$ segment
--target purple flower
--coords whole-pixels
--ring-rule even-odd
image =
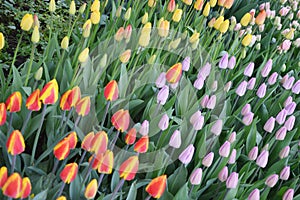
[[[160,105],[164,105],[166,102],[168,98],[169,94],[169,87],[165,85],[160,89],[159,93],[158,91],[157,99],[157,103],[162,104]]]
[[[166,72],[165,74],[164,72],[160,74],[158,78],[157,78],[155,83],[157,88],[163,88],[161,87],[165,86],[166,82]]]
[[[232,172],[228,178],[226,182],[226,187],[229,189],[233,189],[237,187],[239,174],[235,172]]]
[[[218,179],[222,182],[226,181],[228,177],[228,167],[226,166],[219,172],[218,177]]]
[[[194,148],[193,144],[191,144],[179,155],[179,159],[182,163],[187,165],[188,164],[191,162],[194,152],[195,148]]]
[[[204,115],[203,117],[201,113],[199,110],[193,114],[190,118],[190,123],[191,123],[193,127],[196,131],[201,130],[204,124]]]
[[[178,148],[181,146],[181,136],[180,131],[176,130],[175,130],[172,135],[169,142],[169,146],[170,146],[177,149]]]
[[[275,73],[272,73],[268,80],[268,84],[270,85],[274,85],[276,82],[278,77],[278,73],[277,72],[273,72]]]
[[[272,187],[271,188],[275,186],[278,181],[279,177],[277,174],[273,174],[271,175],[266,179],[265,183],[268,187]]]
[[[263,150],[257,158],[256,161],[256,163],[259,167],[264,168],[265,168],[268,162],[269,152],[267,150]]]
[[[253,90],[254,87],[256,82],[256,78],[254,77],[253,77],[248,81],[247,88],[249,90]]]
[[[263,128],[265,131],[271,133],[273,130],[275,126],[275,118],[274,117],[270,117],[265,124]]]
[[[259,98],[263,98],[265,96],[267,87],[265,83],[263,83],[258,89],[257,93],[256,93]]]
[[[190,67],[190,57],[186,57],[182,62],[182,70],[184,71],[188,71]]]
[[[203,77],[201,75],[200,77],[196,79],[193,85],[193,86],[198,90],[202,89],[204,85],[204,81],[205,81]]]
[[[246,76],[251,77],[253,73],[254,69],[254,63],[252,62],[251,61],[245,69],[244,72],[245,77]]]
[[[169,118],[167,114],[164,114],[161,118],[158,124],[158,127],[161,128],[159,129],[163,131],[167,129],[169,125]]]
[[[228,67],[229,69],[233,69],[234,68],[236,64],[236,60],[235,56],[231,56],[230,60],[229,58]]]
[[[242,81],[239,85],[236,90],[236,94],[241,97],[242,96],[244,95],[247,89],[247,82],[246,81]]]
[[[226,69],[228,66],[228,53],[226,52],[222,57],[220,61],[219,62],[219,68],[224,69]]]
[[[268,75],[272,69],[272,59],[269,59],[263,68],[261,72],[262,77],[267,77]]]
[[[200,168],[196,168],[198,169],[194,170],[190,177],[190,179],[189,179],[191,184],[194,185],[200,185],[202,178],[202,169]]]
[[[284,109],[283,109],[277,114],[276,119],[277,123],[281,125],[285,122],[287,115],[287,111]]]
[[[228,157],[230,152],[230,143],[227,141],[225,141],[223,145],[220,147],[219,151],[219,155],[222,157]]]
[[[215,121],[211,128],[211,131],[214,135],[219,136],[221,133],[223,125],[223,121],[220,119],[219,119]]]
[[[250,194],[248,197],[248,200],[260,200],[260,192],[256,187]]]

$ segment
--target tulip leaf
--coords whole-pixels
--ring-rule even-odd
[[[255,145],[256,144],[257,130],[256,123],[257,125],[257,118],[255,118],[252,123],[251,126],[246,127],[245,130],[244,134],[247,135],[246,146],[246,152],[249,153],[249,152]]]
[[[48,189],[45,190],[37,194],[33,199],[34,200],[43,200],[47,199]]]
[[[187,175],[188,175],[186,167],[185,168],[182,164],[180,167],[176,169],[174,173],[168,178],[168,183],[169,189],[172,194],[176,194],[181,187],[186,183]]]
[[[70,183],[69,191],[70,195],[70,199],[73,200],[75,200],[79,198],[81,193],[81,189],[82,183],[81,183],[82,181],[80,180],[80,176],[76,176],[75,180]]]
[[[174,198],[174,200],[177,200],[190,199],[188,195],[189,188],[188,187],[188,182],[184,184],[176,194]]]
[[[127,200],[131,200],[136,199],[137,193],[137,187],[136,182],[135,180],[132,184],[128,193],[128,195],[126,199]]]

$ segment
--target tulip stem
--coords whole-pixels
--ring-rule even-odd
[[[112,141],[110,148],[112,151],[114,147],[119,135],[120,131],[118,130]]]
[[[77,127],[79,122],[81,118],[81,117],[82,116],[78,115],[74,124],[73,129],[73,130]]]
[[[99,188],[100,187],[105,174],[102,173],[99,178],[98,181],[98,190]]]
[[[162,135],[162,130],[160,130],[159,133],[159,137],[157,141],[157,145],[155,149],[155,151],[158,147],[159,146]]]
[[[106,105],[105,112],[102,119],[101,123],[101,127],[103,130],[104,121],[105,123],[106,116],[108,112],[109,107],[111,102],[109,100]]]
[[[63,182],[63,184],[61,186],[58,194],[57,197],[60,197],[62,193],[65,186],[65,182]]]
[[[54,175],[57,168],[59,161],[58,159],[55,159],[54,165],[52,171],[52,172]]]
[[[256,175],[258,172],[260,168],[258,167],[255,171],[249,183],[253,183],[252,182],[256,176]]]
[[[86,154],[86,150],[85,149],[80,159],[78,166],[80,166],[81,165]]]
[[[14,171],[15,166],[16,162],[16,155],[13,155],[11,169],[11,173],[15,172]]]
[[[11,132],[12,128],[13,114],[14,113],[10,112],[9,125],[8,130],[8,134]]]
[[[151,198],[151,196],[149,195],[144,199],[146,200],[150,200]]]
[[[32,47],[30,56],[30,60],[27,73],[24,86],[26,87],[28,84],[30,74],[32,66],[34,56],[35,48],[35,44],[33,44]]]
[[[56,78],[58,71],[61,65],[62,65],[66,50],[63,50],[63,52],[60,60],[59,61],[58,65],[56,67],[54,75],[54,80]]]
[[[63,127],[62,128],[61,132],[64,132],[65,129],[69,120],[70,119],[72,114],[73,108],[71,108],[71,110],[69,112]]]
[[[194,185],[192,185],[188,195],[189,199],[191,196],[192,190],[194,189]]]
[[[24,123],[23,124],[21,131],[21,132],[24,136],[24,132],[26,128],[32,113],[32,111],[30,110],[27,115]]]
[[[111,200],[113,200],[117,193],[120,189],[120,187],[121,189],[125,181],[125,179],[121,179],[118,184],[115,188],[110,199]]]
[[[40,123],[39,128],[36,134],[33,147],[32,151],[31,162],[29,162],[33,165],[34,160],[37,147],[38,140],[39,138],[43,123],[46,113],[47,104],[44,104],[43,108],[42,115]]]
[[[95,154],[94,154],[92,159],[89,164],[87,172],[85,175],[85,180],[84,178],[83,184],[86,182],[92,170],[92,166],[95,160],[96,156]]]

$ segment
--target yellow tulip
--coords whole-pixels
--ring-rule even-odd
[[[3,49],[3,48],[5,44],[5,39],[3,33],[0,32],[0,50]]]
[[[249,46],[252,40],[252,35],[248,33],[243,39],[242,42],[243,46],[247,47],[248,46]]]
[[[224,22],[224,18],[225,17],[221,16],[217,18],[213,26],[215,29],[219,30],[220,25]]]
[[[151,22],[147,22],[142,29],[141,33],[142,31],[142,35],[144,33],[150,33],[151,32],[151,28],[152,26]]]
[[[49,11],[51,12],[55,12],[56,8],[55,0],[50,0],[49,7]]]
[[[94,0],[94,1],[90,9],[91,9],[92,13],[94,11],[99,11],[100,9],[100,1],[98,0]]]
[[[191,5],[192,4],[192,0],[183,0],[183,2],[187,5]]]
[[[142,24],[146,24],[148,21],[148,13],[147,12],[143,15],[142,20]]]
[[[39,30],[37,26],[35,26],[32,34],[31,41],[34,43],[38,43],[40,39],[40,37]]]
[[[210,0],[209,3],[212,8],[216,6],[217,0]]]
[[[79,9],[79,13],[82,14],[83,14],[86,8],[86,3],[85,3],[82,5],[81,6]]]
[[[74,15],[76,12],[76,8],[75,1],[71,1],[70,8],[69,9],[69,13],[70,15]]]
[[[86,62],[89,56],[89,48],[85,48],[79,55],[78,57],[78,61],[81,63],[82,63]]]
[[[169,48],[176,49],[177,48],[181,41],[181,38],[177,38],[176,40],[171,41],[169,45],[171,47]]]
[[[148,64],[153,64],[154,63],[156,59],[156,55],[155,54],[151,56],[148,61]]]
[[[21,25],[21,29],[25,31],[29,31],[31,28],[34,22],[33,16],[30,14],[25,14],[22,19],[21,22],[20,27]]]
[[[182,11],[183,13],[182,9],[176,9],[173,14],[172,19],[174,22],[179,22],[182,16]]]
[[[90,34],[92,23],[90,19],[89,19],[84,23],[83,28],[83,37],[86,38],[90,36]]]
[[[199,34],[196,30],[191,37],[190,36],[189,42],[193,44],[193,43],[197,42],[198,39],[199,41],[200,32]]]
[[[250,22],[252,18],[251,14],[249,13],[247,13],[242,17],[240,22],[242,26],[248,26],[248,25]]]
[[[145,33],[142,32],[140,37],[139,40],[139,45],[143,47],[145,47],[149,45],[150,39],[150,31],[149,33],[145,32]]]
[[[126,21],[130,19],[131,13],[131,7],[129,7],[129,8],[126,12],[124,16],[124,20]]]
[[[65,36],[61,42],[61,48],[65,50],[68,48],[69,44],[69,40],[68,36]]]
[[[119,56],[120,61],[123,63],[127,63],[129,60],[131,56],[131,50],[129,49],[125,51]]]
[[[100,22],[101,16],[100,12],[98,11],[93,11],[91,14],[90,18],[93,25],[94,24],[98,24]]]
[[[219,28],[219,31],[222,33],[226,33],[229,27],[229,20],[227,19],[223,22],[222,22]]]
[[[285,34],[285,38],[289,40],[292,40],[294,37],[294,33],[295,29],[293,28],[292,28]]]
[[[148,0],[148,6],[152,8],[153,7],[156,5],[156,0]]]
[[[211,7],[209,2],[207,2],[204,8],[203,12],[203,16],[207,17],[209,15],[210,11],[210,7]]]
[[[168,36],[170,24],[168,20],[162,20],[159,25],[158,30],[158,34],[162,37],[166,37]]]
[[[195,5],[194,3],[194,8],[199,11],[200,10],[202,9],[204,2],[204,0],[196,0]]]

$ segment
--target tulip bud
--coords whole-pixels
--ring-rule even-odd
[[[66,139],[64,139],[60,141],[53,149],[53,153],[57,160],[62,160],[66,159],[70,152],[70,144],[68,140]]]
[[[236,132],[235,131],[231,133],[228,139],[229,142],[232,143],[236,140]]]
[[[7,113],[6,107],[5,103],[0,103],[0,126],[4,125],[6,121]]]
[[[281,125],[285,122],[287,115],[287,111],[284,109],[282,110],[277,114],[276,119],[277,123]]]
[[[265,83],[264,83],[258,88],[257,93],[256,93],[259,98],[263,98],[265,96],[267,88],[265,87],[267,87]]]
[[[234,164],[236,161],[236,153],[237,153],[236,149],[233,149],[229,158],[228,163],[229,164]]]
[[[135,151],[139,153],[146,153],[148,149],[149,143],[149,137],[150,136],[146,135],[144,136],[138,140],[134,146],[134,151]]]
[[[7,152],[11,154],[12,155],[18,155],[25,151],[25,145],[24,138],[20,131],[16,130],[14,130],[10,135],[6,143]]]
[[[291,103],[284,108],[287,112],[287,115],[289,115],[293,114],[296,108],[297,104],[294,102]]]
[[[0,32],[0,50],[3,49],[3,48],[5,44],[5,39],[3,33]]]
[[[252,161],[256,160],[256,159],[258,155],[258,147],[256,146],[254,147],[250,150],[250,151],[248,155],[248,159]]]
[[[287,128],[283,126],[283,127],[280,128],[276,133],[275,138],[276,140],[280,140],[280,141],[284,140],[285,136],[286,136]]]
[[[227,180],[228,174],[228,167],[226,166],[219,172],[218,177],[218,178],[221,182],[225,182]]]
[[[224,54],[219,62],[219,68],[224,69],[226,69],[228,66],[228,54],[226,51],[225,54]]]
[[[97,10],[96,10],[92,12],[90,17],[91,23],[97,25],[95,24],[99,24],[101,17],[101,15],[99,11]]]
[[[126,131],[128,129],[130,121],[130,117],[129,112],[128,110],[121,109],[119,110],[115,113],[113,115],[111,118],[112,125],[118,130],[122,132]]]
[[[130,6],[126,12],[125,12],[124,16],[124,20],[127,21],[130,19],[131,13],[131,8]]]
[[[136,173],[138,169],[139,163],[138,156],[132,156],[130,157],[122,163],[119,169],[120,178],[122,178],[129,181],[133,179],[134,179]]]
[[[229,27],[229,20],[227,19],[221,23],[219,29],[219,30],[222,34],[226,33]]]
[[[215,98],[217,98],[216,95],[212,95],[207,102],[206,107],[206,108],[210,109],[214,109],[215,108],[217,99]]]
[[[157,103],[162,104],[160,105],[164,105],[166,102],[168,98],[169,94],[169,87],[166,85],[162,87],[158,93],[157,98]]]
[[[56,9],[55,0],[50,0],[49,7],[49,11],[51,12],[55,12]]]
[[[176,83],[180,80],[182,73],[182,65],[181,63],[177,63],[175,64],[171,67],[170,67],[166,73],[166,80],[170,83]]]
[[[41,102],[39,98],[40,94],[40,90],[38,89],[37,89],[27,98],[26,102],[26,106],[28,110],[35,111],[39,111],[41,107]]]
[[[92,147],[91,144],[92,141],[94,137],[94,132],[91,132],[87,134],[84,138],[81,144],[81,148],[87,151],[90,151]]]
[[[293,200],[294,192],[294,190],[292,189],[288,189],[284,194],[282,198],[282,200]]]
[[[232,84],[232,81],[230,81],[226,83],[224,87],[224,92],[228,92],[231,88]]]
[[[182,9],[176,9],[173,14],[172,19],[174,22],[179,22],[180,21],[182,16],[182,11],[183,13]]]
[[[125,136],[125,141],[127,145],[130,145],[134,143],[136,139],[136,130],[135,128],[131,128],[127,133]]]
[[[290,151],[290,147],[289,146],[285,146],[280,152],[279,155],[280,159],[286,158],[288,156]]]
[[[252,18],[251,14],[250,13],[246,13],[241,19],[240,24],[243,26],[248,26],[248,25],[250,22]]]
[[[256,78],[254,77],[253,77],[248,81],[247,88],[249,90],[253,90],[254,87],[256,82]]]
[[[229,156],[230,150],[230,143],[227,141],[225,141],[223,145],[222,145],[219,150],[219,154],[222,158],[223,157],[227,158]]]
[[[82,30],[83,28],[83,33],[82,34],[84,38],[88,38],[90,35],[92,24],[92,22],[89,18],[84,24]]]
[[[244,104],[246,105],[242,108],[241,113],[243,116],[249,113],[250,111],[251,113],[251,105],[247,103],[248,104]]]
[[[7,170],[8,169],[4,166],[0,168],[0,188],[4,187],[3,186],[6,182],[8,174]]]
[[[246,81],[242,81],[239,85],[236,90],[236,94],[241,97],[242,96],[244,96],[245,92],[246,94],[247,86],[247,82]]]
[[[229,176],[226,182],[226,187],[229,189],[233,189],[237,187],[238,182],[238,178],[239,174],[235,172],[232,172]]]
[[[202,165],[204,165],[206,167],[210,167],[213,161],[214,157],[214,154],[215,153],[211,152],[205,156],[202,161]]]
[[[186,57],[182,62],[182,70],[184,71],[188,71],[190,67],[190,57]]]
[[[13,93],[7,98],[5,105],[6,105],[7,112],[8,111],[12,113],[13,112],[19,112],[21,109],[22,101],[22,97],[20,92],[18,91]]]
[[[199,110],[193,114],[190,118],[190,123],[192,124],[193,128],[193,129],[197,131],[202,129],[204,124],[204,115],[203,117],[201,113]]]
[[[290,166],[286,166],[281,170],[280,175],[280,179],[283,180],[288,180],[288,179],[290,175]]]
[[[84,195],[86,199],[94,199],[95,195],[96,196],[98,188],[98,184],[96,179],[93,179],[87,186],[85,190],[85,191]]]
[[[79,9],[79,13],[82,14],[83,14],[86,8],[86,3],[85,3],[81,5]]]
[[[76,103],[76,110],[77,114],[81,116],[85,116],[89,114],[88,113],[90,112],[91,101],[90,103],[90,96],[86,96]]]
[[[60,175],[60,177],[63,182],[68,184],[72,182],[76,178],[78,170],[78,166],[77,163],[69,163],[71,164],[67,164],[61,172]]]
[[[279,177],[277,174],[273,174],[271,175],[266,179],[265,183],[268,187],[272,187],[271,188],[275,186],[278,181]]]
[[[260,200],[260,193],[259,189],[255,188],[250,194],[249,193],[248,200]]]
[[[161,118],[158,124],[158,127],[161,128],[159,129],[163,131],[167,129],[169,125],[169,118],[167,114],[164,114]]]
[[[233,69],[234,68],[236,64],[236,60],[235,56],[231,56],[230,60],[229,58],[228,67],[229,69]]]
[[[220,26],[224,21],[224,17],[222,16],[221,16],[217,18],[213,26],[216,30],[219,30]]]
[[[9,197],[12,198],[19,198],[20,194],[22,191],[22,180],[21,176],[17,173],[12,173],[7,179],[5,183],[2,188],[2,191],[4,195]]]
[[[79,55],[78,57],[78,61],[81,63],[84,63],[88,60],[89,56],[89,48],[85,48]]]
[[[221,119],[217,119],[219,120],[216,120],[212,126],[210,131],[216,136],[219,136],[221,133],[223,126],[223,121]]]
[[[76,8],[75,1],[74,0],[72,1],[71,2],[69,10],[69,14],[71,15],[74,15],[76,12]]]
[[[130,40],[132,32],[132,27],[129,23],[129,25],[127,25],[124,31],[124,38],[126,41],[127,44]]]
[[[300,80],[299,80],[293,85],[292,90],[292,92],[295,94],[299,94],[300,92]]]
[[[167,176],[165,175],[163,175],[153,179],[146,187],[146,190],[148,194],[154,198],[159,199],[163,194],[166,188]]]
[[[61,48],[65,50],[68,48],[69,44],[69,40],[68,36],[65,36],[61,42]]]
[[[35,80],[39,81],[42,77],[43,73],[43,67],[40,67],[36,72],[34,75]]]
[[[269,85],[274,85],[276,82],[278,75],[278,74],[279,73],[275,72],[273,73],[272,73],[268,80]]]
[[[192,159],[194,152],[195,148],[194,148],[193,144],[190,144],[187,148],[186,146],[186,150],[185,148],[184,151],[179,155],[179,159],[182,163],[186,165],[190,163]]]
[[[226,9],[230,9],[232,6],[234,2],[234,0],[226,0],[224,4],[224,6]]]
[[[168,4],[167,9],[169,12],[174,12],[176,5],[175,0],[170,0]]]
[[[163,37],[167,37],[169,33],[170,24],[169,21],[165,20],[163,20],[159,23],[158,28],[158,32],[159,36]]]
[[[284,124],[284,126],[288,129],[286,130],[291,131],[293,129],[295,121],[295,115],[294,117],[293,115],[289,117]]]
[[[202,178],[202,169],[200,168],[198,168],[194,170],[191,175],[189,181],[190,179],[190,183],[193,185],[200,185]]]
[[[176,149],[180,148],[181,144],[181,136],[180,131],[176,130],[175,130],[172,135],[169,142],[169,146],[170,146]]]
[[[148,21],[148,14],[146,11],[142,18],[142,24],[146,24]]]
[[[252,39],[252,35],[248,33],[243,39],[242,42],[243,46],[244,46],[246,47],[250,45]]]
[[[209,3],[212,1],[208,2],[207,2],[203,10],[203,14],[202,12],[203,16],[207,17],[209,15],[210,11],[211,4]],[[215,1],[217,0],[212,0]]]
[[[156,0],[148,0],[148,5],[151,9],[152,8],[156,5]]]
[[[32,34],[31,41],[34,43],[38,43],[40,39],[40,36],[39,31],[37,26],[35,26]]]
[[[265,124],[263,128],[265,131],[271,133],[273,130],[275,126],[275,118],[274,117],[270,117]]]
[[[269,152],[267,150],[263,150],[257,158],[256,163],[259,167],[264,168],[265,168],[268,162],[268,160]]]
[[[202,99],[200,103],[200,104],[202,108],[206,108],[207,104],[209,100],[209,96],[207,95],[205,95]]]
[[[207,3],[209,3],[211,7],[215,7],[217,3],[217,0],[211,0]]]
[[[90,10],[91,8],[92,13],[94,11],[99,11],[100,9],[100,1],[98,0],[94,0],[92,4]]]

